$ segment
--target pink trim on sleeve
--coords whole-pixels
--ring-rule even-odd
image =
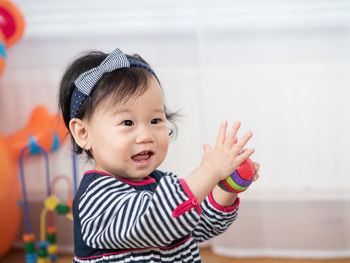
[[[225,212],[233,212],[239,205],[240,201],[239,197],[236,198],[234,203],[233,205],[229,207],[225,207],[218,204],[214,199],[211,192],[208,197],[208,198],[210,202],[213,206],[215,208],[220,211]]]
[[[179,179],[180,182],[185,192],[189,198],[190,199],[186,201],[181,204],[173,211],[172,216],[176,218],[180,216],[193,208],[195,208],[198,214],[201,214],[202,212],[202,207],[201,209],[199,202],[198,204],[198,199],[194,196],[192,192],[189,188],[187,184],[184,179]]]

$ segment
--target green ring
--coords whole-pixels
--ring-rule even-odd
[[[242,187],[236,184],[231,177],[228,177],[226,180],[226,181],[232,188],[237,190],[239,191],[243,191],[247,189],[249,187]]]

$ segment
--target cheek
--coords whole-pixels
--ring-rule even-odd
[[[162,148],[165,153],[165,155],[168,149],[169,143],[169,136],[167,132],[167,130],[164,134],[163,132],[162,139]]]

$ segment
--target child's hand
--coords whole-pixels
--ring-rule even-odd
[[[206,169],[210,170],[212,174],[216,176],[217,181],[225,179],[231,175],[238,167],[242,163],[254,152],[254,148],[246,150],[242,152],[244,147],[249,140],[252,136],[252,132],[247,133],[240,139],[238,141],[236,136],[238,131],[240,127],[240,122],[235,122],[226,136],[227,125],[227,121],[223,121],[220,127],[215,146],[211,148],[208,144],[203,145],[204,149],[204,154],[202,159],[201,166],[206,167]],[[242,153],[239,155],[240,151]]]
[[[260,164],[256,162],[253,161],[255,169],[255,172],[254,181],[258,180],[259,176],[259,172],[258,174],[260,168]]]

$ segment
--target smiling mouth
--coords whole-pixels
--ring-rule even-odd
[[[155,154],[154,153],[150,151],[144,151],[132,156],[131,159],[138,162],[146,161],[146,160],[150,159],[151,156]]]

